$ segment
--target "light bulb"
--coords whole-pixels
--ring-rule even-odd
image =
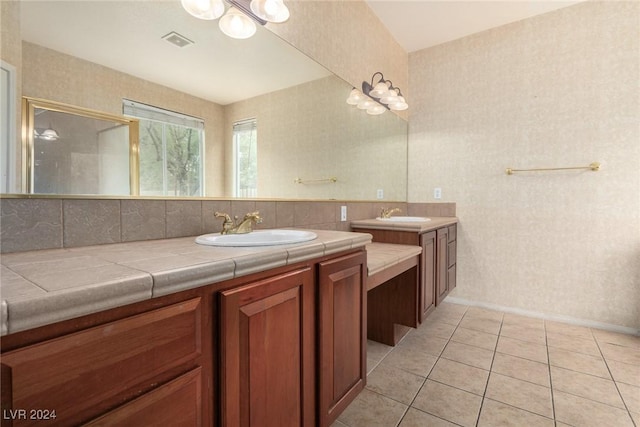
[[[364,96],[359,90],[354,88],[350,93],[350,94],[346,101],[348,105],[356,105],[362,100]]]
[[[376,104],[366,109],[368,115],[379,115],[384,113],[386,109],[385,107],[379,104]]]
[[[405,100],[402,96],[398,96],[398,100],[394,102],[389,104],[389,108],[392,110],[396,111],[400,111],[408,109],[408,105]]]
[[[273,23],[282,23],[289,19],[290,14],[287,7],[282,0],[252,0],[250,4],[251,11],[260,18]]]
[[[392,89],[390,90],[389,90],[387,95],[384,96],[380,99],[382,103],[389,104],[399,101],[397,100],[399,99],[397,90],[393,89]]]
[[[383,81],[379,81],[369,93],[369,95],[374,97],[377,98],[381,98],[385,96],[389,93],[389,90],[387,84]]]
[[[188,13],[197,18],[207,20],[213,20],[218,18],[224,14],[225,7],[222,0],[180,0],[183,7]]]
[[[375,103],[372,99],[366,96],[357,104],[357,108],[366,110],[367,109],[374,105]]]
[[[257,30],[254,21],[237,9],[231,7],[228,11],[219,21],[219,27],[223,33],[230,37],[238,39],[245,39],[250,37],[255,34],[256,30]]]

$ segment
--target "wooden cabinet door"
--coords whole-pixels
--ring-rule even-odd
[[[364,252],[360,252],[320,263],[319,268],[319,389],[319,408],[320,426],[329,426],[366,385],[366,285],[365,281],[366,267],[366,256]]]
[[[420,272],[421,276],[419,302],[420,300],[419,308],[420,322],[424,321],[431,310],[435,307],[436,285],[436,232],[432,231],[421,235],[421,242],[422,250]]]
[[[436,230],[436,262],[437,260],[436,269],[436,285],[437,289],[436,298],[436,305],[438,305],[448,292],[448,261],[447,257],[448,245],[448,229],[446,227]]]
[[[315,384],[314,283],[312,270],[307,267],[222,292],[220,301],[221,395],[221,420],[223,426],[310,426],[314,425]]]

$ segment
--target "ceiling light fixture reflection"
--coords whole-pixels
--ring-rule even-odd
[[[220,18],[219,25],[222,32],[230,37],[238,39],[245,39],[251,37],[256,31],[256,22],[264,26],[267,22],[282,23],[289,19],[290,13],[283,0],[225,0],[229,7],[225,15],[225,3],[221,0],[181,0],[182,7],[191,15],[200,19],[211,20]]]
[[[41,129],[34,129],[34,136],[39,139],[47,141],[55,141],[59,139],[60,137],[58,132],[49,126],[49,128],[43,130]]]
[[[408,109],[408,105],[403,97],[400,89],[394,86],[390,80],[385,80],[382,72],[376,72],[372,77],[370,82],[363,81],[362,86],[362,92],[354,87],[346,101],[347,104],[354,105],[361,109],[365,109],[369,115],[378,115],[383,113],[388,109],[396,111],[400,111]],[[375,80],[379,74],[378,81]]]

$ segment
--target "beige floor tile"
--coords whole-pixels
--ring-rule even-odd
[[[578,338],[587,339],[593,339],[593,335],[590,328],[558,322],[550,321],[545,321],[545,327],[547,332],[566,335]]]
[[[640,426],[640,412],[630,412],[631,417],[635,423],[637,425],[635,426]]]
[[[418,328],[411,331],[411,335],[430,336],[441,338],[444,339],[449,339],[453,334],[456,329],[456,325],[428,320],[418,327]]]
[[[494,353],[493,351],[488,350],[477,347],[451,341],[450,341],[442,353],[441,357],[476,367],[487,370],[490,369]]]
[[[554,391],[558,390],[564,392],[620,408],[624,410],[624,405],[615,385],[613,381],[583,373],[552,366],[551,369],[551,377]]]
[[[428,316],[427,320],[431,322],[440,322],[449,324],[457,326],[461,320],[464,314],[451,313],[437,310]]]
[[[556,420],[570,425],[584,427],[601,427],[605,426],[626,427],[633,427],[633,423],[628,412],[624,410],[577,396],[559,391],[554,391],[553,396]]]
[[[629,347],[625,347],[615,344],[604,343],[600,345],[600,348],[604,357],[606,361],[613,360],[629,364],[640,365],[640,349]]]
[[[496,335],[498,335],[501,325],[501,321],[493,319],[482,318],[465,315],[465,317],[460,321],[459,326],[469,329],[480,331]]]
[[[440,358],[429,375],[429,379],[473,393],[481,396],[484,394],[489,374],[489,371],[446,359]]]
[[[453,335],[452,334],[451,340],[462,343],[494,351],[499,337],[496,335],[475,330],[458,327]]]
[[[616,344],[622,346],[635,348],[640,350],[640,336],[636,336],[628,334],[617,333],[615,332],[596,329],[592,329],[593,334],[598,342],[599,343],[607,343]]]
[[[469,307],[465,314],[465,317],[472,317],[482,319],[496,320],[501,322],[504,316],[503,312],[488,309],[480,307]]]
[[[473,394],[465,391],[429,380],[428,379],[411,406],[415,408],[460,425],[471,427],[475,426],[482,402],[482,397]]]
[[[422,351],[417,351],[410,347],[396,347],[385,359],[389,364],[398,368],[419,376],[426,377],[432,369],[439,357],[434,356]]]
[[[553,347],[575,352],[594,355],[598,356],[600,353],[598,346],[593,338],[588,339],[552,332],[547,332],[547,344],[549,347]]]
[[[396,401],[371,391],[364,389],[339,417],[338,421],[350,427],[368,427],[372,426],[391,427],[397,426],[408,407]]]
[[[527,359],[543,363],[548,363],[547,351],[547,347],[542,345],[519,340],[512,338],[501,336],[498,341],[496,351],[502,353]]]
[[[551,389],[546,387],[524,381],[495,373],[491,373],[489,380],[485,397],[535,413],[549,418],[553,418],[553,413],[551,397]]]
[[[620,382],[617,386],[624,401],[628,410],[634,413],[640,413],[640,387],[637,387],[621,383]]]
[[[366,388],[370,390],[405,404],[409,405],[417,394],[424,382],[425,378],[405,371],[396,367],[386,360],[382,362],[367,376],[367,383]]]
[[[547,387],[551,387],[549,372],[549,366],[546,364],[501,353],[496,353],[491,370],[494,372],[507,376],[530,382]]]
[[[599,356],[589,355],[581,353],[572,352],[552,347],[549,347],[549,361],[550,365],[556,366],[608,379],[612,379],[603,358]]]
[[[525,327],[544,331],[544,320],[510,313],[505,313],[503,320],[503,325],[508,325],[521,326]]]
[[[335,421],[331,426],[332,427],[348,427],[347,425],[339,421]]]
[[[633,365],[620,362],[613,360],[607,360],[606,363],[610,370],[613,377],[614,381],[634,385],[640,387],[640,365]]]
[[[524,426],[531,427],[554,427],[554,420],[499,402],[489,399],[484,399],[478,424],[478,427],[520,427]]]
[[[439,356],[444,348],[447,344],[448,340],[440,338],[428,336],[421,336],[412,334],[408,334],[394,349],[403,348],[409,348],[415,351],[420,351],[435,356]]]
[[[525,326],[509,324],[503,324],[500,332],[500,336],[504,336],[524,341],[542,345],[546,345],[546,337],[544,329],[532,328]]]
[[[456,427],[457,425],[427,413],[411,407],[407,412],[404,417],[399,427]]]
[[[436,309],[437,312],[444,312],[452,314],[460,315],[460,316],[464,315],[469,308],[469,306],[458,304],[443,302]]]
[[[392,351],[394,347],[383,344],[372,340],[367,340],[367,372],[371,372],[385,357],[388,353]]]

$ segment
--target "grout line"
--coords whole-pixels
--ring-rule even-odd
[[[484,404],[486,398],[487,400],[486,394],[488,389],[488,385],[493,371],[492,370],[496,355],[498,343],[500,339],[500,333],[502,330],[504,318],[504,312],[502,318],[500,322],[500,327],[498,331],[498,338],[495,345],[493,352],[491,363],[489,369],[489,375],[487,376],[487,380],[485,385],[484,394],[483,392],[480,408],[477,416],[476,423],[478,427]]]
[[[550,358],[548,340],[546,320],[543,320],[543,324],[545,336],[545,342],[548,366],[549,381],[551,398],[552,414],[555,426],[559,422],[556,418],[556,412],[554,394],[553,381],[551,373],[551,362]]]
[[[593,333],[593,331],[590,327],[590,330],[595,341],[602,358],[608,371],[615,388],[624,406],[631,421],[634,426],[638,427],[624,398],[621,393],[617,383],[610,369],[605,356],[601,349],[599,341]],[[601,401],[597,403],[602,403]],[[622,408],[617,408],[620,409]]]

